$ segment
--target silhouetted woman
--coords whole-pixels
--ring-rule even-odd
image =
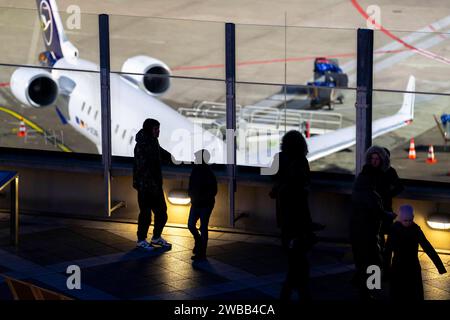
[[[404,190],[403,185],[395,169],[391,166],[390,159],[390,153],[388,149],[377,146],[374,145],[367,150],[366,155],[366,163],[369,164],[377,170],[376,179],[376,190],[382,200],[384,211],[393,212],[392,203],[392,198],[396,196]],[[379,244],[382,251],[384,250],[385,242],[384,238],[388,233],[394,221],[395,215],[385,215],[382,221],[379,236]]]
[[[306,156],[308,152],[307,144],[302,134],[298,131],[289,131],[283,136],[281,144],[281,152],[276,155],[273,166],[278,164],[278,170],[274,177],[274,186],[271,192],[271,197],[276,198],[276,207],[277,221],[278,225],[281,229],[281,235],[282,245],[288,256],[288,269],[286,279],[283,285],[280,298],[284,300],[290,299],[293,290],[297,290],[300,298],[306,299],[310,299],[309,288],[309,264],[307,258],[307,253],[314,241],[314,235],[312,231],[312,224],[308,202],[308,192],[310,184],[310,173],[309,164]]]
[[[355,281],[360,293],[361,298],[366,299],[371,298],[369,291],[366,284],[367,276],[367,267],[371,265],[378,265],[381,269],[381,254],[379,244],[379,236],[381,221],[388,215],[393,213],[388,213],[384,210],[382,198],[376,190],[377,183],[380,173],[378,166],[374,166],[367,162],[364,166],[361,172],[356,178],[353,186],[352,195],[352,211],[350,225],[350,237],[354,261],[356,269]]]

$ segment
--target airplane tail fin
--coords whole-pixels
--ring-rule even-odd
[[[408,83],[406,89],[407,92],[403,93],[403,101],[401,109],[397,112],[400,114],[410,116],[410,120],[413,120],[414,116],[415,92],[414,94],[415,88],[415,77],[411,75],[409,78]]]
[[[73,44],[68,41],[64,32],[63,25],[55,0],[36,0],[43,38],[46,50],[39,58],[41,62],[49,65],[53,65],[58,60],[62,58],[74,59],[78,58],[78,49]]]

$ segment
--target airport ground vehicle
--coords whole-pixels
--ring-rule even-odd
[[[344,73],[340,67],[337,59],[329,59],[320,57],[315,59],[314,64],[314,81],[306,83],[309,86],[314,86],[314,88],[309,88],[308,95],[311,100],[310,106],[313,108],[319,108],[327,105],[331,111],[334,103],[342,103],[344,99],[344,93],[339,89],[348,87],[348,76]]]
[[[314,59],[313,80],[306,83],[306,86],[300,86],[290,85],[286,86],[286,93],[296,95],[307,95],[304,105],[311,109],[320,109],[325,106],[328,106],[329,111],[333,109],[335,103],[343,103],[344,96],[342,88],[348,88],[348,77],[339,66],[339,63],[337,59],[330,59],[322,57],[318,57]],[[284,90],[283,86],[282,93]]]

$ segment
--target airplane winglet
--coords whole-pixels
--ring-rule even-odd
[[[400,114],[408,116],[410,118],[407,120],[413,120],[414,116],[415,92],[414,94],[415,88],[415,78],[412,74],[409,78],[408,83],[406,88],[406,92],[403,93],[403,101],[401,109],[397,113]]]

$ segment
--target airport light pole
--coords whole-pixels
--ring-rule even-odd
[[[372,144],[372,100],[373,78],[373,43],[374,35],[373,30],[365,29],[358,29],[357,34],[357,96],[355,105],[356,109],[356,160],[355,177],[360,173],[365,162],[364,156],[366,151]]]
[[[104,208],[106,216],[111,216],[111,183],[110,179],[111,159],[111,130],[110,85],[110,55],[109,32],[109,16],[105,14],[99,14],[99,32],[100,66],[101,99],[101,112],[102,144],[102,162],[104,170]]]
[[[236,180],[236,98],[235,85],[236,79],[235,60],[235,25],[232,23],[226,23],[225,27],[226,71],[226,130],[227,158],[228,190],[229,192],[229,208],[230,226],[234,228],[235,222],[235,202]]]

